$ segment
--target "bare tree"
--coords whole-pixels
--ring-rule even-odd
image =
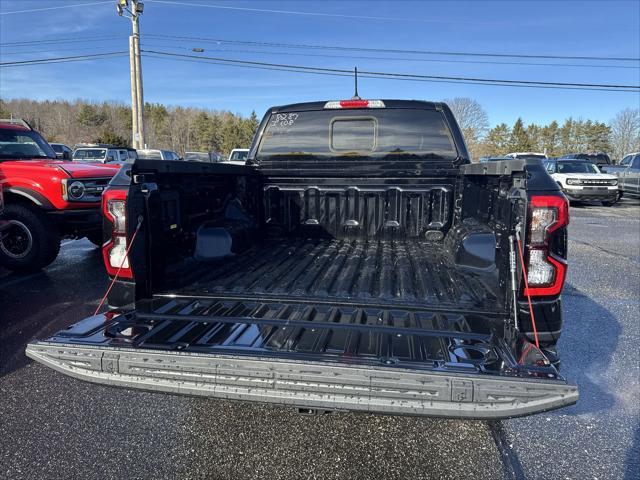
[[[472,156],[475,157],[478,152],[478,146],[486,134],[489,128],[488,114],[476,100],[466,97],[457,97],[452,99],[445,99],[444,101],[451,109],[462,131]]]
[[[640,109],[627,108],[619,112],[610,123],[611,135],[611,144],[613,148],[613,156],[620,161],[626,154],[640,151]]]

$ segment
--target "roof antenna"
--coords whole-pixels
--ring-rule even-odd
[[[354,71],[355,89],[355,93],[353,97],[352,96],[352,100],[359,100],[361,99],[358,94],[358,76],[357,67],[358,66],[354,67]]]

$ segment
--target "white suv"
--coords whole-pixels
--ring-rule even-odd
[[[239,165],[245,165],[249,153],[249,149],[242,149],[238,148],[232,150],[226,162]]]
[[[75,148],[72,155],[72,160],[78,162],[101,163],[120,163],[132,161],[136,158],[135,150],[131,149],[107,146],[84,146]]]
[[[589,161],[572,159],[550,159],[543,162],[547,171],[560,186],[567,198],[572,201],[599,201],[606,206],[610,206],[616,203],[619,199],[618,179],[615,175],[602,173],[597,166]]]

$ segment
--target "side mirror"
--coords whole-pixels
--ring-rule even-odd
[[[71,156],[70,152],[66,151],[65,150],[62,154],[62,158],[66,160],[71,160]]]

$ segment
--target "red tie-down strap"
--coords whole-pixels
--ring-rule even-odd
[[[142,220],[140,218],[130,242],[126,249],[125,254],[120,265],[117,270],[108,288],[95,311],[94,316],[98,314],[114,285],[124,265],[125,261],[127,261],[129,253],[132,247],[140,229],[142,224]]]
[[[535,344],[538,349],[540,348],[539,341],[536,324],[528,281],[527,273],[524,258],[522,244],[521,245],[520,235],[516,232],[516,241],[518,249],[519,256],[522,267],[523,274],[525,287],[525,294],[527,298],[530,316],[532,324]]]

